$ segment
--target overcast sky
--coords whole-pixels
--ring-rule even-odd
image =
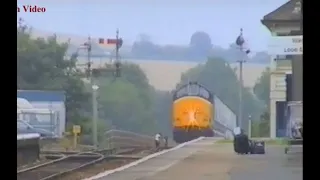
[[[188,44],[191,36],[196,31],[205,31],[210,35],[214,45],[225,47],[234,42],[239,33],[240,28],[244,28],[244,35],[253,51],[266,50],[267,44],[270,37],[270,33],[260,22],[263,16],[274,10],[289,0],[192,0],[98,0],[18,0],[18,6],[27,5],[35,5],[46,8],[46,13],[28,13],[22,12],[18,13],[18,17],[23,17],[27,23],[37,29],[55,32],[61,32],[70,33],[87,36],[88,35],[99,37],[114,37],[116,28],[120,28],[120,34],[127,43],[131,43],[138,38],[139,34],[144,33],[149,35],[156,44]]]

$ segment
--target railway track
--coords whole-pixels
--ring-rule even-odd
[[[89,152],[73,151],[55,151],[45,150],[47,151],[42,151],[40,152],[40,156],[43,156],[47,158],[48,159],[57,159],[59,157],[74,155],[82,153],[80,154],[83,155],[91,155],[93,152]],[[105,149],[94,151],[94,154],[95,153],[104,154],[102,155],[107,155],[114,154],[116,150],[115,148],[111,148],[109,149]]]
[[[84,152],[75,151],[71,152],[49,150],[40,152],[40,156],[49,161],[26,168],[17,168],[17,180],[78,180],[90,177],[106,170],[111,170],[129,163],[160,150],[162,149],[154,149],[153,141],[153,137],[120,130],[110,130],[105,133],[107,138],[108,146],[113,148],[94,151],[89,150]]]
[[[131,157],[113,156],[111,155],[114,150],[112,149],[108,149],[106,150],[102,150],[94,152],[79,152],[81,153],[72,152],[65,154],[59,154],[59,152],[54,153],[50,152],[49,156],[54,156],[54,154],[61,157],[49,162],[32,167],[24,169],[17,171],[17,180],[47,180],[60,179],[69,174],[79,170],[90,166],[103,161],[112,161],[116,159],[127,159]],[[115,154],[119,155],[124,154],[129,154],[137,151],[137,149],[131,148],[125,148],[123,149],[119,149]]]

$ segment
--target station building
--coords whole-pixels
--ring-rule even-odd
[[[60,137],[61,137],[64,131],[65,131],[66,123],[66,110],[65,101],[66,97],[64,91],[53,91],[31,90],[17,90],[17,98],[22,98],[26,100],[36,109],[32,114],[36,115],[38,118],[43,120],[43,121],[48,123],[49,129],[47,130],[53,130],[54,133]],[[47,109],[53,111],[54,111],[54,113],[49,115],[48,113],[43,114],[42,111],[37,111],[40,109]],[[48,128],[45,126],[41,126],[41,128]],[[36,127],[38,126],[32,125]]]
[[[303,39],[302,32],[301,0],[289,0],[288,2],[263,17],[261,21],[270,31],[272,35],[269,45],[268,50],[271,57],[270,97],[270,137],[273,138],[285,136],[287,122],[285,116],[288,101],[302,101],[302,94],[303,90],[302,85],[302,69],[303,65],[302,60],[302,56],[303,48],[302,43]]]

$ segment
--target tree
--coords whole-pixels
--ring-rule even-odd
[[[187,61],[185,60],[190,60],[187,53],[188,53],[188,49],[187,48],[183,46],[171,45],[164,45],[166,46],[162,46],[160,50],[161,50],[159,55],[159,59],[162,60],[182,60]]]
[[[140,35],[140,39],[137,41],[135,41],[132,47],[131,53],[136,57],[139,58],[154,58],[158,56],[160,51],[159,48],[160,47],[156,45],[151,41],[149,36],[144,34],[142,35]]]
[[[251,59],[252,62],[259,63],[269,63],[270,61],[270,55],[266,52],[257,52]]]
[[[259,121],[253,121],[252,124],[252,137],[269,137],[270,133],[270,116],[269,111],[264,111],[260,117]]]
[[[17,74],[18,88],[23,89],[52,90],[64,90],[66,94],[67,122],[69,130],[73,124],[81,124],[83,134],[89,142],[92,138],[86,135],[91,133],[92,124],[91,113],[91,87],[82,80],[84,76],[76,67],[76,56],[71,56],[71,59],[65,59],[65,55],[70,45],[67,43],[58,43],[55,35],[46,39],[42,38],[32,39],[27,28],[24,32],[17,30],[18,41],[17,39]],[[156,132],[161,132],[168,135],[171,135],[171,125],[170,120],[172,97],[171,92],[158,92],[149,84],[146,76],[139,66],[131,63],[123,63],[121,70],[121,77],[115,79],[112,75],[111,71],[107,71],[94,79],[99,86],[98,95],[99,117],[98,121],[99,125],[98,130],[101,138],[105,130],[112,128],[134,131],[134,132],[152,134]],[[191,75],[196,77],[200,76],[203,70],[207,73],[208,69],[203,66],[200,66],[192,71]],[[185,49],[179,47],[181,54]],[[161,52],[161,49],[154,52]],[[150,39],[144,39],[145,42]],[[165,48],[172,49],[169,46]],[[73,52],[69,50],[69,54]]]
[[[152,134],[156,131],[157,128],[155,124],[155,120],[153,116],[153,111],[152,107],[153,103],[152,94],[153,90],[149,84],[147,78],[143,72],[138,66],[133,64],[126,63],[122,65],[122,77],[114,79],[113,77],[106,74],[99,77],[96,81],[99,85],[99,106],[100,117],[109,121],[111,125],[119,129],[129,130],[134,132]]]
[[[253,127],[260,137],[267,137],[269,136],[270,126],[270,113],[269,115],[270,109],[270,104],[269,100],[270,94],[270,68],[266,68],[266,69],[261,75],[254,87],[254,92],[255,94],[258,98],[260,100],[264,103],[264,111],[261,115],[260,117],[260,121],[256,122],[256,125],[254,126]]]
[[[270,89],[270,68],[266,68],[264,72],[262,72],[261,76],[258,80],[253,89],[255,94],[260,100],[264,102],[267,107],[269,105]]]
[[[193,34],[190,39],[189,45],[166,45],[162,46],[152,42],[151,37],[145,34],[140,35],[140,36],[134,43],[130,52],[121,51],[122,56],[133,58],[137,58],[147,60],[162,60],[185,61],[202,61],[206,59],[211,56],[219,57],[230,63],[235,62],[243,55],[235,43],[230,44],[229,48],[224,48],[217,46],[212,46],[212,41],[210,37],[206,32],[198,31]],[[248,62],[260,63],[264,64],[269,62],[270,56],[265,52],[257,52],[253,57],[249,58]]]
[[[210,36],[206,33],[201,31],[197,31],[199,32],[195,32],[191,37],[189,45],[189,55],[194,58],[206,58],[209,54],[212,48],[212,44]]]
[[[172,93],[167,91],[155,91],[153,97],[154,97],[153,112],[153,117],[155,117],[156,122],[157,130],[166,136],[170,137],[172,134],[171,114],[172,102]]]
[[[89,96],[85,90],[83,81],[79,77],[80,72],[75,67],[76,59],[65,60],[64,57],[68,47],[67,43],[58,44],[55,34],[47,39],[41,38],[35,39],[31,39],[30,32],[27,27],[23,29],[19,28],[17,30],[17,85],[18,89],[35,90],[64,90],[66,93],[67,123],[74,123],[78,121],[79,117],[81,117],[83,110],[87,104]]]
[[[71,59],[65,59],[65,54],[68,47],[67,43],[58,44],[55,35],[46,39],[40,38],[36,39],[32,39],[28,33],[17,30],[18,37],[17,44],[17,74],[18,88],[23,89],[50,90],[64,90],[66,93],[66,102],[68,129],[70,129],[72,124],[78,124],[82,126],[82,131],[88,141],[92,139],[85,135],[91,133],[91,96],[89,84],[85,84],[81,78],[85,76],[76,67],[76,56],[72,56]],[[98,91],[99,113],[99,128],[100,136],[107,129],[115,127],[120,129],[129,130],[140,133],[154,133],[157,129],[155,120],[153,116],[153,99],[152,97],[154,90],[149,84],[146,76],[141,69],[136,64],[122,64],[122,76],[115,79],[109,71],[94,79],[100,87]]]

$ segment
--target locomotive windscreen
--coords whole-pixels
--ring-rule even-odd
[[[211,102],[212,100],[212,96],[210,92],[207,89],[200,85],[196,83],[190,83],[188,84],[183,86],[175,92],[174,97],[174,99],[178,99],[182,97],[189,96],[198,96],[203,98]]]

